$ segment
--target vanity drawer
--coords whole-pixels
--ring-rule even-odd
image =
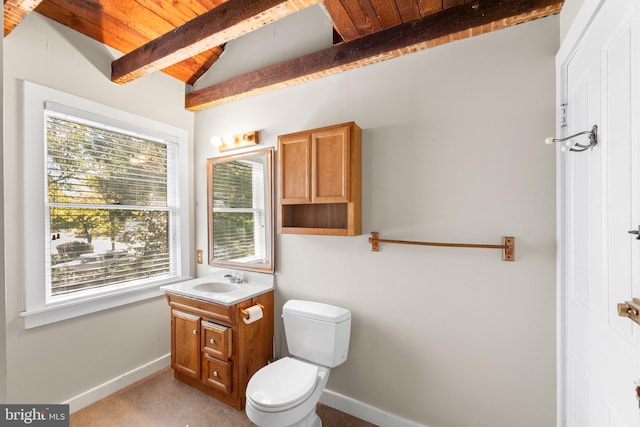
[[[204,301],[179,295],[173,294],[167,292],[166,297],[170,306],[173,308],[199,315],[204,318],[225,322],[235,323],[236,319],[234,313],[235,309],[234,305],[228,306]]]
[[[203,379],[206,384],[211,387],[226,393],[230,393],[232,388],[231,375],[232,377],[232,363],[219,360],[212,356],[205,353],[203,356]]]
[[[203,333],[202,334],[203,343],[202,344],[203,351],[221,360],[228,360],[231,356],[232,352],[231,337],[231,328],[226,326],[207,321],[202,321],[201,324]]]

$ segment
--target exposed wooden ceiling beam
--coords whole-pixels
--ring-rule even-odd
[[[477,0],[472,3],[461,5],[345,43],[282,63],[266,67],[187,94],[185,98],[185,106],[188,110],[195,111],[318,78],[414,52],[457,40],[481,34],[558,13],[561,9],[564,0]]]
[[[199,16],[170,32],[153,40],[112,62],[112,81],[121,84],[131,81],[142,76],[165,68],[197,54],[225,43],[250,32],[260,27],[319,2],[320,0],[230,0]]]
[[[32,11],[40,4],[42,0],[4,0],[4,35],[5,37],[20,23],[22,19]]]

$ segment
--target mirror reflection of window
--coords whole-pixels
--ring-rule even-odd
[[[210,265],[258,271],[273,272],[272,251],[273,230],[272,221],[272,167],[273,149],[222,157],[208,160],[209,194],[209,247]]]

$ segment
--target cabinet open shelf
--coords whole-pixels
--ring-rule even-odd
[[[282,224],[283,228],[293,228],[297,227],[308,228],[327,228],[342,229],[346,230],[348,227],[348,205],[345,203],[335,204],[316,204],[282,205]]]

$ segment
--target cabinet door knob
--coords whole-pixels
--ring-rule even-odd
[[[218,377],[218,374],[219,376],[217,369],[216,371],[214,371],[213,375],[215,376],[213,377]]]
[[[215,340],[212,338],[211,337],[210,342],[211,344],[215,344]]]
[[[195,329],[191,332],[193,332],[193,334],[197,334],[197,329]]]

